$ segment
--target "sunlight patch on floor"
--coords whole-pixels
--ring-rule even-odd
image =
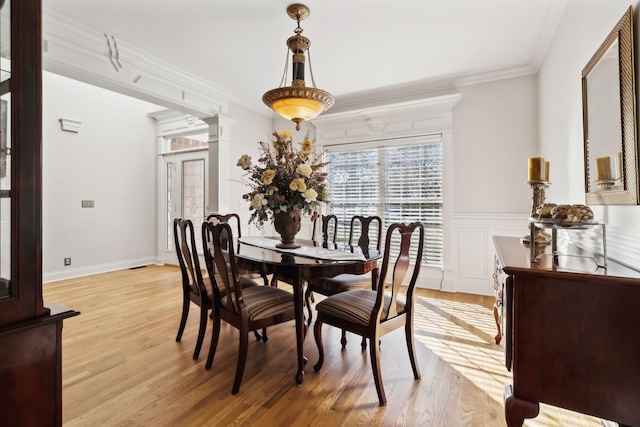
[[[481,306],[423,297],[418,297],[416,303],[415,319],[416,327],[416,340],[422,343],[460,373],[467,380],[479,388],[486,391],[490,398],[501,404],[504,386],[509,383],[511,376],[504,366],[503,347],[494,343],[495,324],[492,325],[493,315],[491,310]]]

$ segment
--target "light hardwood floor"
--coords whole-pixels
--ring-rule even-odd
[[[82,315],[65,321],[63,332],[63,418],[65,426],[380,426],[505,426],[502,402],[504,385],[510,383],[510,374],[504,366],[502,347],[494,343],[495,326],[491,309],[493,298],[420,290],[417,307],[415,336],[422,380],[414,381],[401,329],[382,338],[381,366],[388,404],[379,408],[368,353],[360,351],[360,338],[350,334],[346,350],[342,352],[339,343],[340,331],[324,326],[325,364],[319,373],[313,372],[317,352],[311,328],[305,342],[305,353],[309,359],[303,384],[297,388],[294,379],[296,368],[294,324],[290,322],[269,329],[267,344],[251,339],[246,369],[239,395],[230,395],[238,349],[237,331],[224,323],[214,364],[210,372],[204,369],[210,338],[210,323],[199,361],[191,359],[197,331],[197,309],[193,305],[182,342],[175,342],[181,307],[180,269],[170,266],[150,266],[139,268],[44,284],[45,299],[77,309]],[[574,413],[543,405],[537,419],[525,421],[525,426],[602,426],[601,421]]]

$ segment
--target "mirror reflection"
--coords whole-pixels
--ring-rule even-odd
[[[617,38],[609,48],[601,59],[589,73],[587,77],[587,99],[591,101],[587,106],[587,120],[589,125],[588,129],[587,142],[589,150],[586,154],[589,174],[588,185],[588,192],[604,191],[623,188],[622,145],[622,135],[620,123],[621,112],[620,105],[620,88],[618,68],[619,60],[618,50],[619,46]]]
[[[635,82],[632,23],[633,9],[629,8],[584,68],[582,74],[585,180],[586,203],[592,205],[625,205],[638,204],[638,180],[635,99]]]

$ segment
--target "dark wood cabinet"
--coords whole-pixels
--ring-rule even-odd
[[[521,244],[517,238],[493,237],[500,266],[505,274],[503,299],[504,309],[504,341],[506,367],[513,372],[513,383],[505,388],[505,416],[508,426],[521,426],[525,418],[532,418],[538,415],[540,402],[617,422],[623,425],[640,426],[640,285],[640,274],[610,261],[607,269],[599,268],[585,256],[572,256],[565,259],[554,258],[551,253],[541,257],[539,263],[532,263],[529,247]],[[535,250],[536,256],[551,249],[542,246]]]
[[[61,335],[63,320],[80,313],[42,300],[42,158],[42,78],[41,55],[41,0],[0,0],[0,176],[0,426],[62,426]]]

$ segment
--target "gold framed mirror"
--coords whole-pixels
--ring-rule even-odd
[[[634,52],[633,42],[633,9],[631,5],[582,71],[583,130],[584,140],[585,182],[586,203],[592,205],[637,205],[639,200],[638,165],[638,150],[636,132]]]

